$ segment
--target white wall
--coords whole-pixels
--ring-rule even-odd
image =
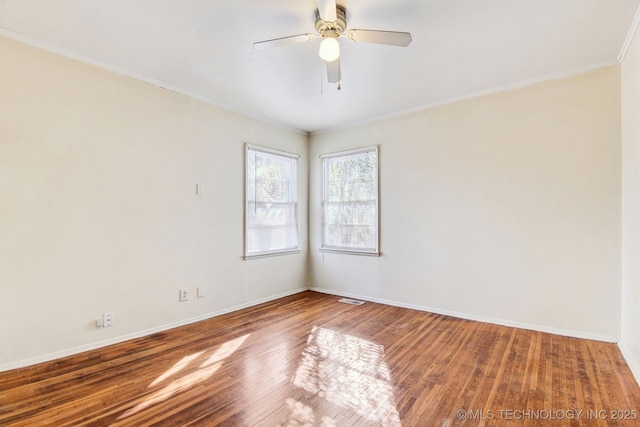
[[[311,285],[320,290],[388,302],[467,317],[616,342],[620,332],[620,240],[621,214],[620,67],[614,66],[572,77],[550,81],[516,90],[488,95],[357,127],[312,136],[310,152],[310,227]],[[380,149],[381,258],[319,253],[321,171],[320,154],[379,143]]]
[[[301,247],[307,248],[307,136],[234,114],[166,90],[49,53],[0,37],[0,371],[101,345],[295,291],[306,287],[307,253],[243,261],[243,200],[244,142],[300,153],[300,187]],[[110,311],[116,312],[116,327],[101,329],[94,327],[97,316]],[[178,303],[178,288],[187,287],[193,294],[189,302]],[[207,286],[207,297],[198,300],[194,295],[197,284]],[[196,196],[195,184],[204,184],[205,196]]]
[[[640,34],[636,32],[635,37],[625,57],[622,67],[622,152],[623,156],[622,169],[622,334],[620,342],[620,346],[637,379],[640,381],[640,119]]]

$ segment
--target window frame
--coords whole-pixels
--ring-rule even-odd
[[[245,165],[244,180],[244,254],[243,259],[248,260],[258,258],[283,255],[297,253],[301,253],[300,242],[299,199],[299,168],[298,161],[301,155],[284,151],[247,143],[245,143],[245,156],[244,161]],[[249,253],[249,236],[250,232],[249,215],[249,206],[251,201],[249,199],[249,161],[250,151],[285,158],[293,161],[293,175],[290,185],[296,187],[290,190],[290,196],[296,199],[291,202],[294,206],[294,212],[296,236],[296,246],[292,248],[279,249]]]
[[[319,156],[322,162],[322,194],[321,207],[322,213],[321,236],[321,252],[371,256],[380,256],[380,197],[379,182],[380,168],[379,145],[371,146],[335,152],[324,154]],[[373,152],[376,160],[375,181],[375,217],[374,222],[375,230],[374,243],[375,247],[371,248],[357,248],[341,246],[333,246],[327,244],[327,229],[328,223],[327,219],[328,177],[327,169],[328,165],[327,160],[343,157],[348,157],[360,154],[368,154]]]

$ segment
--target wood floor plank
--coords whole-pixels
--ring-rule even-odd
[[[295,426],[304,425],[327,426],[441,426],[640,426],[640,389],[616,345],[482,323],[369,302],[359,307],[338,302],[339,297],[309,291],[138,339],[27,368],[0,373],[0,426]]]

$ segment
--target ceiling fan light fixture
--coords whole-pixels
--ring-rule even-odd
[[[327,62],[331,62],[337,60],[340,56],[340,46],[337,37],[326,36],[328,37],[324,37],[320,45],[319,54],[320,58]]]

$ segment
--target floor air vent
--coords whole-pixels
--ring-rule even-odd
[[[353,305],[357,305],[358,306],[364,304],[364,301],[361,301],[347,298],[343,298],[337,301],[339,301],[340,302]]]

